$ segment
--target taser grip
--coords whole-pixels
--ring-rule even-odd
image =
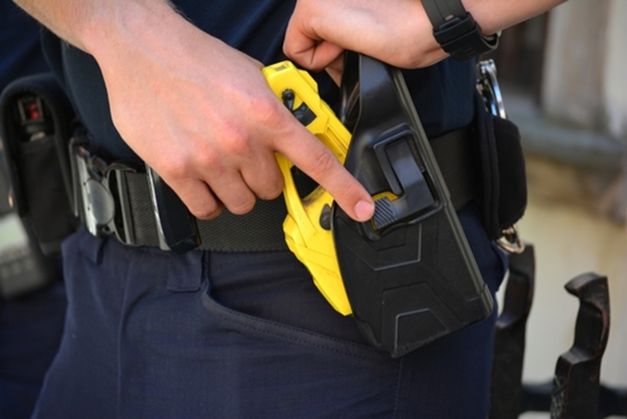
[[[283,225],[287,246],[309,270],[318,289],[336,311],[346,316],[352,313],[340,273],[330,226],[331,208],[333,204],[333,198],[325,189],[319,186],[306,197],[301,198],[295,184],[291,169],[293,165],[286,157],[277,153],[276,158],[284,178],[284,197],[288,213]],[[343,163],[349,146],[351,135],[331,109],[319,96],[316,81],[305,71],[299,70],[288,60],[264,68],[263,72],[272,90],[301,123],[336,155],[339,161]]]

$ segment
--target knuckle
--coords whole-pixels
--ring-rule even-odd
[[[281,186],[267,194],[263,199],[270,200],[272,200],[278,198],[283,192],[283,187],[281,184]]]
[[[242,129],[236,126],[235,126],[228,130],[228,135],[221,139],[223,145],[228,153],[235,155],[241,155],[245,154],[250,151],[251,147],[250,141],[250,137],[244,133]],[[210,159],[210,155],[206,157]],[[210,161],[206,163],[211,163]]]
[[[192,199],[187,201],[186,204],[191,214],[195,217],[202,220],[207,220],[215,218],[220,215],[222,208],[222,204],[213,197],[211,193],[207,195],[200,193],[196,193]]]
[[[222,167],[223,162],[219,154],[214,150],[208,147],[198,152],[194,157],[194,167],[197,171],[204,172],[208,168],[217,168]]]
[[[264,126],[276,127],[278,122],[284,113],[285,109],[278,99],[273,96],[264,96],[262,97],[252,97],[249,103],[251,114],[254,115],[258,123]]]
[[[178,179],[187,177],[190,171],[190,166],[189,159],[183,156],[174,156],[162,160],[160,167],[162,172],[162,176],[174,179]]]
[[[240,202],[234,203],[229,204],[227,207],[230,212],[235,215],[243,215],[249,213],[254,208],[255,204],[255,199],[248,199]]]
[[[311,175],[315,177],[321,177],[327,174],[335,168],[338,162],[333,154],[329,151],[325,149],[319,149],[319,151],[315,152],[313,156],[312,155],[313,164],[311,172]]]
[[[220,215],[222,209],[220,206],[213,204],[215,205],[207,205],[201,208],[190,210],[193,216],[201,220],[208,220],[213,219]]]
[[[203,150],[195,153],[188,153],[184,155],[177,155],[169,156],[161,160],[159,173],[165,178],[174,179],[188,179],[197,177],[198,173],[202,173],[209,168],[215,169],[221,167],[221,160],[218,154],[210,150]]]
[[[282,182],[267,188],[256,195],[261,199],[266,200],[272,200],[279,197],[282,194],[283,190],[283,186]]]

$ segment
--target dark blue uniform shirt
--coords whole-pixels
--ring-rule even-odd
[[[40,42],[40,25],[22,11],[10,1],[2,1],[0,5],[0,90],[4,89],[9,83],[19,77],[40,72],[47,71],[47,66],[41,51]]]
[[[282,51],[285,30],[294,5],[294,1],[274,0],[248,1],[206,1],[180,0],[175,2],[181,11],[199,28],[268,65],[286,59]],[[461,63],[448,59],[432,67],[406,72],[406,80],[427,134],[432,137],[469,124],[473,117],[473,106],[472,93],[475,83],[474,63]],[[109,113],[105,87],[98,66],[92,57],[68,45],[59,46],[52,42],[47,52],[60,76],[66,79],[68,91],[76,106],[83,121],[98,140],[116,157],[129,157],[133,155],[113,126]],[[325,73],[313,74],[319,85],[321,95],[332,107],[337,104],[339,97],[337,87]]]

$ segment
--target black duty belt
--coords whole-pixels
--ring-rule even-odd
[[[86,139],[73,142],[73,170],[75,214],[80,216],[92,234],[112,234],[123,243],[132,246],[149,246],[162,247],[147,174],[120,163],[107,164],[98,157],[89,154]],[[213,220],[197,220],[202,243],[198,249],[231,252],[251,252],[287,250],[282,228],[287,212],[284,201],[281,197],[270,201],[258,200],[253,210],[245,215],[233,215],[225,209],[220,216]],[[474,129],[467,127],[450,132],[430,141],[435,156],[450,193],[453,205],[458,210],[477,195],[479,182],[479,167]],[[304,195],[314,188],[315,184],[303,174],[295,174],[295,181]]]

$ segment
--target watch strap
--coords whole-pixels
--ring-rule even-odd
[[[460,0],[422,0],[423,6],[434,28],[434,30],[439,27],[451,18],[463,16],[467,13],[463,5]]]
[[[459,61],[466,61],[493,50],[498,46],[500,33],[489,36],[485,36],[471,14],[466,11],[460,0],[422,0],[423,6],[428,17],[432,24],[434,36],[444,51],[448,52],[452,56]]]

